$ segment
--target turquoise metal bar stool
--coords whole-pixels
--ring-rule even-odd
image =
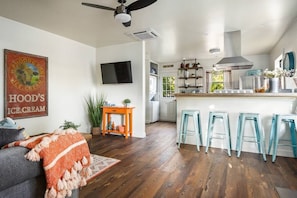
[[[203,145],[202,139],[202,135],[200,117],[200,111],[198,110],[182,110],[181,115],[181,119],[179,137],[178,144],[178,148],[180,148],[181,141],[184,145],[186,139],[187,133],[188,131],[193,132],[195,132],[196,138],[196,142],[197,150],[200,151],[200,146]],[[193,118],[194,130],[188,130],[188,121],[189,117],[191,117]]]
[[[257,143],[259,153],[262,153],[264,161],[266,161],[265,144],[265,139],[263,131],[261,127],[261,123],[260,116],[258,113],[240,113],[239,116],[238,120],[237,133],[237,144],[236,142],[237,157],[240,157],[243,142],[252,142]],[[254,122],[254,136],[244,136],[245,122],[246,121],[248,121],[249,120]]]
[[[269,155],[272,147],[273,151],[272,152],[272,162],[275,162],[276,158],[277,150],[278,145],[283,146],[292,146],[293,154],[296,159],[297,155],[296,136],[296,127],[295,120],[297,119],[297,115],[292,114],[290,115],[286,115],[274,114],[272,118],[272,122],[271,127],[269,144],[268,153]],[[279,137],[280,127],[282,122],[289,125],[290,130],[291,140],[289,139],[280,139]],[[279,144],[280,141],[291,141],[291,144]]]
[[[206,154],[208,151],[208,149],[211,144],[212,139],[225,139],[226,143],[226,146],[228,151],[228,155],[231,156],[231,138],[230,131],[229,116],[227,112],[209,112],[208,127],[207,139],[206,148]],[[213,136],[213,130],[215,122],[216,119],[220,119],[223,120],[224,130],[224,132],[217,132],[215,135],[217,136]]]

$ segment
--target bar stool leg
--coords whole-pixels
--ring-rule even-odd
[[[200,113],[198,116],[199,120],[198,118],[199,125],[198,123],[199,129],[199,134],[201,145],[202,146],[203,145],[203,141],[202,134],[201,126]]]
[[[181,121],[179,135],[178,148],[179,150],[182,139],[184,139],[182,136],[184,135],[185,129],[184,121],[186,114],[185,116],[184,112],[182,112],[181,117]]]
[[[293,153],[295,158],[297,157],[297,153],[296,140],[296,127],[294,119],[293,121],[292,119],[289,123],[291,136],[292,146]]]
[[[262,140],[262,152],[263,158],[265,162],[267,161],[266,154],[266,145],[264,136],[264,132],[262,131],[260,135],[262,136],[260,137]]]
[[[275,120],[276,118],[276,127],[275,127],[276,129],[274,134],[273,149],[272,158],[272,162],[275,162],[276,158],[277,150],[279,139],[277,132],[280,131],[281,120],[279,115],[276,115]]]
[[[239,115],[238,120],[237,134],[236,141],[236,151],[240,150],[239,149],[239,143],[240,137],[239,139],[240,135],[241,127],[242,124],[241,119],[241,115]]]
[[[239,118],[239,124],[240,122],[237,136],[237,157],[240,157],[241,152],[242,148],[243,134],[243,130],[245,126],[245,118],[244,118],[245,116],[244,115],[240,115]]]
[[[206,145],[206,149],[205,151],[207,154],[208,150],[208,149],[211,144],[212,135],[214,124],[214,117],[212,112],[209,113],[208,127],[207,140]]]
[[[197,116],[198,130],[199,134],[197,134],[197,138],[199,138],[200,142],[200,146],[204,145],[203,144],[202,134],[201,125],[200,114],[200,112]]]
[[[200,113],[198,116],[199,119],[198,120],[199,124],[198,122],[199,130],[199,134],[201,145],[203,145],[203,141],[202,134],[201,126]]]
[[[257,138],[258,146],[259,153],[262,153],[264,161],[266,162],[267,161],[266,156],[265,147],[266,149],[264,135],[263,136],[263,131],[261,131],[260,125],[260,120],[258,116],[255,120],[254,125],[255,123],[255,130],[257,134]]]
[[[268,154],[272,153],[271,152],[271,147],[273,146],[274,138],[276,131],[276,115],[273,115],[272,118],[271,126],[270,135],[269,143]]]
[[[198,118],[197,114],[193,114],[193,119],[194,125],[196,136],[196,143],[197,151],[200,151],[200,146],[199,137],[199,133],[198,129],[199,131],[198,126]]]
[[[188,124],[189,116],[187,113],[185,116],[184,129],[183,143],[184,145],[186,140],[188,129]]]
[[[259,117],[258,117],[254,119],[254,121],[256,136],[255,136],[257,139],[257,144],[259,153],[263,153],[264,152],[265,154],[265,148],[264,150],[263,145],[265,142],[263,139],[263,137],[260,126],[260,122]]]
[[[257,143],[259,153],[260,153],[262,152],[261,143],[260,135],[260,131],[258,123],[258,119],[256,118],[252,119],[254,120],[254,130]]]
[[[224,126],[226,133],[226,145],[228,152],[228,156],[231,156],[231,145],[230,132],[230,128],[229,119],[227,115],[224,115],[224,118],[223,118],[225,122],[224,121]]]

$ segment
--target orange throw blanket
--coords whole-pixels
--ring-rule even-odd
[[[28,160],[35,161],[39,161],[43,158],[43,166],[47,184],[47,188],[45,193],[45,197],[51,198],[71,196],[72,190],[82,186],[86,185],[86,179],[91,173],[89,166],[92,160],[90,154],[88,144],[82,135],[73,129],[69,129],[65,130],[57,130],[50,134],[48,134],[32,137],[26,140],[18,141],[10,143],[6,147],[22,146],[31,149],[25,156]]]

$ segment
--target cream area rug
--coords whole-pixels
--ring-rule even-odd
[[[93,179],[100,174],[109,168],[120,162],[120,160],[112,158],[101,156],[93,154],[90,155],[93,157],[93,162],[90,167],[92,174],[87,179],[88,182]]]

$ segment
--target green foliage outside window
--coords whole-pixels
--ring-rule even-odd
[[[162,92],[163,97],[174,97],[175,89],[175,77],[167,76],[169,77],[163,77],[162,83],[163,87],[163,92],[162,90],[163,94]]]
[[[213,92],[215,90],[219,90],[224,89],[224,72],[222,71],[213,71],[212,73],[212,77],[211,77],[212,79],[211,90],[209,91]]]

